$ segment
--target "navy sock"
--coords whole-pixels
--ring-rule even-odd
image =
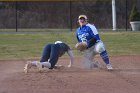
[[[108,64],[109,64],[109,59],[107,51],[106,50],[101,53],[100,54],[100,55],[105,63]]]

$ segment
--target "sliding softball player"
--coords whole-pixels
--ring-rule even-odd
[[[30,62],[32,61],[27,62],[27,64],[25,64],[24,71],[26,73],[27,73],[29,69],[33,66],[34,66],[38,67],[39,71],[42,70],[43,67],[45,67],[49,69],[52,69],[56,67],[56,63],[58,62],[59,57],[60,57],[66,53],[64,52],[67,52],[70,58],[70,62],[68,66],[69,67],[71,67],[73,64],[74,60],[74,56],[72,51],[69,46],[61,41],[56,41],[55,44],[50,44],[46,45],[43,51],[43,53],[40,61],[38,62],[39,61],[34,61]]]

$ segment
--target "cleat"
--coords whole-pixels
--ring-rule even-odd
[[[32,66],[32,65],[31,61],[27,61],[26,65],[25,63],[24,72],[27,73],[28,73],[28,71]]]
[[[112,64],[108,64],[106,65],[108,70],[113,70],[112,66],[110,65]]]

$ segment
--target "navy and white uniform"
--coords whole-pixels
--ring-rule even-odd
[[[92,60],[95,54],[96,55],[98,53],[99,53],[103,60],[106,64],[109,64],[109,59],[108,54],[103,43],[100,38],[97,30],[95,26],[91,24],[88,23],[88,24],[82,26],[77,29],[76,34],[76,35],[78,42],[86,42],[88,46],[87,48],[88,49],[84,51],[85,53],[86,58],[90,59],[89,60],[89,61],[93,61]],[[94,42],[91,42],[92,39],[94,39]]]
[[[66,51],[70,57],[71,62],[73,59],[73,55],[70,48],[67,44],[63,43],[58,43],[56,44],[47,44],[44,49],[42,55],[40,62],[44,62],[48,61],[51,65],[50,69],[53,69],[59,58],[60,57],[65,54]]]

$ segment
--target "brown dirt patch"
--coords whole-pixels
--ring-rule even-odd
[[[46,71],[40,73],[33,69],[28,73],[26,75],[23,71],[23,69],[25,62],[26,61],[17,61],[19,60],[13,61],[0,61],[0,93],[139,93],[140,91],[140,56],[119,56],[115,57],[111,57],[111,61],[114,69],[113,71],[107,71],[105,68],[104,64],[100,58],[99,57],[95,58],[101,63],[102,68],[93,69],[89,70],[89,69],[80,68],[81,64],[80,62],[81,58],[76,57],[75,67],[71,68],[66,67],[60,70]],[[60,64],[67,65],[69,61],[67,57],[61,57],[59,61]]]

